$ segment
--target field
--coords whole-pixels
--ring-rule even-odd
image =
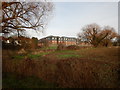
[[[40,87],[47,88],[120,88],[120,70],[119,51],[120,48],[113,47],[109,48],[100,47],[102,48],[82,48],[78,50],[64,50],[60,51],[54,50],[35,50],[26,54],[17,54],[16,51],[3,50],[3,62],[2,60],[3,65],[2,70],[3,68],[3,88],[18,88],[16,87],[23,88],[42,88]]]

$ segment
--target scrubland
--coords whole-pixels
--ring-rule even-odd
[[[102,47],[98,48],[81,48],[78,50],[64,50],[60,51],[52,50],[43,50],[45,51],[38,49],[39,50],[34,50],[25,54],[19,54],[15,51],[3,50],[2,54],[3,58],[2,61],[3,81],[3,88],[42,88],[40,87],[47,88],[119,88],[120,86],[120,67],[119,52],[120,48],[113,47],[107,48]]]

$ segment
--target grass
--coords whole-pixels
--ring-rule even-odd
[[[28,54],[27,57],[32,59],[41,57],[43,55],[39,54],[34,55],[32,54]]]
[[[28,54],[27,57],[32,59],[36,58],[34,59],[41,57],[42,57],[50,53],[51,52],[41,52],[43,53],[35,54]]]
[[[15,59],[23,59],[25,57],[21,55],[16,55],[12,57]]]
[[[42,52],[38,52],[34,54],[30,53],[27,55],[33,59],[29,61],[21,60],[14,59],[16,60],[10,60],[6,58],[3,57],[3,72],[8,72],[8,78],[10,72],[14,73],[15,75],[18,74],[22,77],[23,76],[27,77],[29,78],[24,81],[22,78],[23,86],[20,82],[19,84],[19,77],[17,80],[15,77],[15,79],[10,76],[8,80],[6,76],[3,83],[4,87],[9,87],[9,85],[5,83],[8,83],[13,82],[14,85],[11,85],[11,87],[26,87],[24,84],[27,84],[27,87],[36,87],[38,86],[39,88],[38,84],[38,82],[41,88],[42,87],[47,87],[50,85],[50,87],[54,86],[53,84],[51,85],[51,83],[53,83],[59,87],[66,88],[112,88],[116,88],[120,87],[120,72],[119,74],[120,69],[119,66],[120,62],[118,59],[119,55],[118,48],[111,47],[113,48],[86,48],[78,50],[68,50],[58,51]],[[32,84],[30,84],[26,81],[30,81],[36,84],[30,85]],[[36,81],[36,79],[32,77],[36,77],[40,82]],[[47,82],[51,82],[50,84],[47,84],[45,83]],[[31,77],[31,75],[33,80],[29,79]],[[16,81],[18,81],[17,86],[16,83],[15,85]],[[20,58],[19,56],[16,58]],[[11,80],[9,80],[9,79],[11,78]],[[41,83],[42,81],[42,84],[40,84]]]
[[[52,88],[57,86],[55,84],[46,82],[42,80],[41,79],[34,76],[29,76],[27,77],[15,74],[11,73],[3,73],[2,84],[3,82],[3,88]]]
[[[59,51],[55,51],[55,53],[76,53],[76,51],[74,50],[59,50],[61,51],[57,50]]]
[[[12,58],[19,60],[24,59],[26,57],[32,59],[36,59],[44,56],[45,55],[49,54],[51,52],[41,52],[43,53],[33,54],[21,55],[17,54],[19,55],[12,56]]]
[[[72,58],[70,57],[77,58],[75,57],[79,58],[83,56],[81,55],[74,50],[59,50],[61,51],[57,50],[52,52],[49,53],[49,55],[48,53],[46,57],[50,59],[55,59],[53,60],[58,59],[63,59]]]
[[[59,59],[63,59],[72,58],[70,57],[75,58],[77,57],[77,58],[82,56],[78,55],[72,54],[66,54],[64,55],[59,55],[57,56]]]
[[[53,50],[57,49],[57,45],[54,46],[42,47],[41,50],[47,50],[52,49]]]
[[[57,46],[51,46],[47,48],[50,49],[55,49],[53,50],[57,49]]]

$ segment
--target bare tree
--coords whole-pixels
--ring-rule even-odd
[[[81,35],[78,36],[82,38],[80,39],[84,39],[84,41],[86,41],[93,45],[93,46],[97,47],[98,43],[97,40],[98,42],[98,37],[99,37],[98,33],[99,33],[101,29],[100,30],[100,26],[94,23],[92,24],[86,25],[86,26],[82,28],[82,32],[83,31]]]
[[[89,42],[91,44],[95,47],[97,47],[102,41],[106,39],[106,42],[109,38],[109,40],[113,39],[116,35],[116,33],[115,33],[113,28],[108,26],[106,27],[102,30],[101,31],[101,27],[98,25],[94,23],[92,24],[86,25],[86,26],[82,28],[82,30],[83,32],[77,35],[79,36],[79,37],[85,41]]]
[[[52,12],[53,8],[53,4],[50,2],[44,2],[40,1],[42,2],[2,2],[2,22],[0,22],[0,26],[2,26],[2,33],[5,34],[7,33],[8,34],[12,32],[17,32],[19,38],[20,35],[20,31],[21,33],[22,31],[32,29],[37,31],[40,30],[44,29],[45,25],[46,26],[49,15]]]
[[[103,46],[107,46],[106,47],[110,44],[112,39],[116,37],[117,37],[117,33],[116,33],[114,28],[109,26],[105,26],[101,32],[102,35],[106,35],[106,36],[102,42]]]
[[[117,38],[116,42],[117,40],[117,45],[120,46],[120,34],[119,36],[118,34]]]

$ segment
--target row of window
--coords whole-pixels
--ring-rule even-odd
[[[58,38],[58,40],[72,40],[72,41],[77,39],[71,38]],[[49,38],[51,37],[47,38],[47,40],[52,40],[50,39],[54,40],[57,40],[57,37],[55,37]]]
[[[62,42],[71,43],[75,43],[75,42],[63,41],[58,41],[58,42]],[[53,41],[55,40],[51,41],[52,42],[56,42],[57,43],[57,41]],[[50,42],[50,41],[49,40],[49,42]]]
[[[64,41],[65,42],[58,41],[58,43],[70,44],[78,44],[76,42],[72,42]],[[52,41],[52,44],[57,44],[57,42],[56,41]]]

